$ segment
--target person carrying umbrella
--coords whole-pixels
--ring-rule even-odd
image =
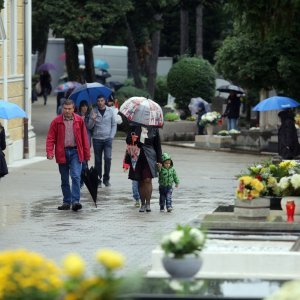
[[[278,115],[281,121],[281,124],[278,131],[278,154],[284,159],[295,159],[300,153],[300,147],[298,139],[297,130],[295,126],[295,123],[294,114],[292,110],[285,110],[280,112],[279,111]]]
[[[74,102],[68,98],[63,104],[63,109],[62,114],[57,116],[51,123],[49,129],[46,140],[46,147],[47,159],[51,160],[55,157],[58,164],[61,177],[61,185],[63,196],[63,204],[58,206],[58,210],[68,210],[72,207],[72,211],[79,211],[82,207],[80,200],[80,183],[82,166],[82,162],[90,160],[90,148],[87,133],[83,119],[81,117],[74,113]],[[69,180],[70,175],[72,182],[72,187],[70,187]]]
[[[47,98],[49,94],[50,94],[52,90],[51,81],[52,79],[50,73],[47,71],[49,70],[42,70],[40,74],[40,78],[41,92],[42,97],[43,95],[44,101],[44,105],[48,104],[47,103]]]
[[[0,124],[0,178],[3,177],[8,174],[8,171],[6,162],[5,157],[3,151],[4,150],[6,149],[6,145],[5,130],[1,123]]]
[[[150,204],[153,188],[151,179],[158,176],[157,171],[162,164],[162,152],[159,132],[158,128],[163,126],[163,115],[161,107],[154,101],[150,99],[142,97],[131,97],[122,104],[120,108],[120,113],[124,115],[129,122],[129,131],[127,135],[126,142],[128,146],[129,154],[131,158],[130,161],[129,179],[139,181],[139,190],[141,202],[140,212],[151,212]],[[133,149],[135,145],[138,149]]]
[[[236,92],[232,91],[231,91],[227,99],[227,104],[224,114],[223,112],[223,117],[227,117],[228,118],[228,122],[227,125],[228,131],[232,129],[237,129],[237,121],[239,117],[240,113],[240,106],[241,104],[240,97],[238,97]]]

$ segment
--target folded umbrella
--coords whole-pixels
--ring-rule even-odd
[[[73,100],[76,106],[79,106],[81,101],[85,100],[91,105],[96,103],[97,98],[99,95],[103,95],[107,100],[109,96],[110,96],[112,92],[109,88],[104,85],[97,82],[92,82],[94,83],[86,83],[74,89],[69,98]]]
[[[119,111],[122,114],[131,122],[146,126],[161,127],[163,126],[163,113],[161,108],[159,104],[152,100],[142,97],[131,97],[122,104]]]
[[[81,177],[89,192],[94,202],[96,208],[97,206],[97,200],[98,182],[98,174],[97,170],[93,167],[89,167],[91,168],[87,168],[81,172]]]
[[[288,109],[292,108],[297,107],[300,105],[298,102],[291,98],[282,96],[275,96],[265,99],[256,105],[253,109],[253,111],[260,111],[279,110]]]
[[[0,100],[0,118],[5,119],[22,118],[26,118],[26,112],[21,108],[17,105],[17,104],[2,100]]]

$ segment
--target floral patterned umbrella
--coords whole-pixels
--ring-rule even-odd
[[[141,125],[157,127],[163,127],[163,113],[161,108],[159,104],[152,100],[142,97],[131,97],[122,104],[120,108],[120,113],[124,115],[128,120],[128,121],[136,123]]]
[[[69,82],[65,82],[59,85],[55,88],[54,92],[58,93],[63,92],[65,92],[69,90],[72,90],[80,86],[81,86],[81,84],[75,81],[67,81]]]

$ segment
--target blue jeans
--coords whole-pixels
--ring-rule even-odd
[[[232,129],[237,129],[237,119],[232,118],[228,118],[228,122],[227,127],[228,127],[228,131]]]
[[[134,180],[132,180],[132,191],[134,200],[138,201],[140,200],[139,187],[139,182]]]
[[[103,151],[104,153],[104,171],[103,180],[104,182],[108,182],[110,178],[110,173],[112,154],[112,139],[110,138],[108,139],[103,140],[97,139],[93,139],[93,144],[95,160],[95,167],[98,173],[100,180],[102,179],[102,161]]]
[[[80,201],[80,185],[81,173],[82,165],[78,158],[77,149],[65,149],[66,160],[66,164],[59,164],[59,170],[61,177],[61,187],[63,195],[63,202],[69,204],[75,203]],[[70,188],[69,177],[71,177],[72,183],[72,188]]]
[[[174,188],[170,187],[159,186],[159,191],[160,197],[159,201],[160,203],[160,207],[162,210],[165,206],[166,204],[166,208],[168,208],[172,207],[172,195],[173,189]]]

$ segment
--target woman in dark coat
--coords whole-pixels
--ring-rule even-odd
[[[228,119],[228,131],[232,129],[237,129],[237,121],[239,117],[240,113],[240,107],[241,103],[240,99],[235,92],[230,92],[230,94],[227,99],[227,104],[223,117],[227,117]]]
[[[150,206],[150,202],[152,194],[153,187],[152,186],[152,178],[157,177],[157,164],[161,164],[162,154],[160,138],[158,129],[153,127],[135,126],[130,126],[129,132],[126,139],[128,146],[132,145],[136,145],[139,149],[139,153],[138,158],[135,165],[133,167],[133,162],[132,160],[125,162],[130,164],[129,179],[139,181],[139,190],[141,201],[141,206],[139,211],[142,212],[146,211],[149,212],[151,211]]]
[[[280,117],[281,121],[281,126],[279,127],[278,134],[278,152],[281,157],[285,159],[292,159],[299,155],[300,153],[300,148],[298,140],[297,130],[295,126],[294,114],[293,112],[289,110],[284,110],[286,111],[282,111],[277,115]]]
[[[7,149],[6,148],[6,145],[5,130],[1,123],[0,124],[0,178],[8,174],[7,166],[4,155],[3,150]]]

